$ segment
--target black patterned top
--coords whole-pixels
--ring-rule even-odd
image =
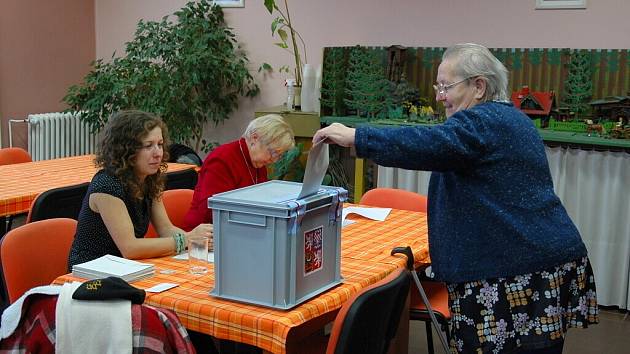
[[[150,219],[152,200],[145,198],[141,200],[136,200],[126,193],[125,188],[120,179],[104,170],[100,170],[93,178],[84,197],[78,219],[77,231],[70,252],[68,265],[70,272],[73,265],[89,261],[107,254],[123,257],[108,231],[99,213],[92,211],[89,206],[89,198],[92,193],[103,193],[111,195],[122,200],[125,205],[134,227],[135,238],[143,238],[147,231]]]

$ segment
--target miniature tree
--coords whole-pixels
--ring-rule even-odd
[[[346,92],[349,99],[345,99],[345,103],[351,108],[356,110],[358,116],[364,116],[370,118],[374,118],[378,113],[385,112],[391,101],[389,93],[389,82],[385,77],[381,57],[381,52],[374,50],[369,51],[358,46],[351,50],[349,61],[349,70],[346,82]]]
[[[344,113],[344,102],[346,74],[346,62],[344,54],[344,49],[339,47],[329,49],[325,58],[324,59],[324,64],[321,93],[321,104],[326,107],[330,108],[333,116],[342,116]]]
[[[540,64],[542,60],[542,51],[541,49],[533,48],[528,51],[528,58],[531,65],[536,66],[540,65]]]
[[[399,107],[399,106],[404,108],[403,113],[408,116],[409,112],[409,107],[413,105],[418,105],[420,98],[419,90],[408,83],[406,79],[406,75],[403,73],[399,82],[395,86],[393,90],[393,94],[392,98],[394,106]]]
[[[589,52],[582,50],[572,50],[570,55],[568,76],[565,82],[565,96],[564,103],[569,107],[571,111],[575,113],[576,118],[589,111],[589,103],[592,93],[591,70],[591,64]]]
[[[523,65],[522,60],[522,52],[516,51],[511,53],[512,63],[512,69],[516,71],[517,70],[521,70]]]

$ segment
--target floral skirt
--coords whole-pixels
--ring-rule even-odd
[[[451,314],[451,351],[459,353],[508,353],[549,347],[560,343],[569,327],[584,328],[599,321],[594,276],[587,256],[577,260],[540,272],[506,278],[497,278],[448,285]]]

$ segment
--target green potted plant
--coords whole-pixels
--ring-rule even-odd
[[[166,15],[161,21],[140,21],[133,39],[125,45],[126,54],[122,57],[112,57],[111,62],[105,62],[101,59],[94,61],[92,70],[86,75],[82,84],[70,87],[63,100],[70,106],[69,110],[81,112],[81,119],[88,122],[95,132],[101,129],[112,112],[122,109],[138,109],[152,112],[161,116],[167,124],[174,141],[193,147],[197,151],[207,151],[214,145],[203,140],[203,129],[209,121],[216,125],[224,121],[237,108],[239,96],[253,97],[259,93],[259,89],[247,67],[249,60],[238,44],[231,28],[227,26],[221,7],[213,5],[206,0],[190,1],[174,14],[175,20]]]
[[[277,5],[275,0],[264,0],[264,4],[269,13],[275,16],[271,24],[271,31],[272,37],[278,40],[275,45],[289,52],[293,56],[295,64],[294,73],[297,87],[301,87],[302,83],[302,68],[304,63],[307,62],[307,56],[305,43],[302,37],[296,29],[291,21],[290,13],[287,0],[284,0],[284,8],[281,8]],[[287,65],[285,65],[279,68],[279,71],[289,73],[291,71]],[[272,70],[272,66],[264,62],[261,68],[270,71]],[[300,47],[297,42],[301,44],[303,56],[300,53]]]

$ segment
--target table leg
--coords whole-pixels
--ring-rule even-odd
[[[359,203],[360,200],[364,192],[365,186],[364,180],[365,172],[365,164],[364,159],[360,158],[355,158],[355,165],[354,188],[354,203]]]

